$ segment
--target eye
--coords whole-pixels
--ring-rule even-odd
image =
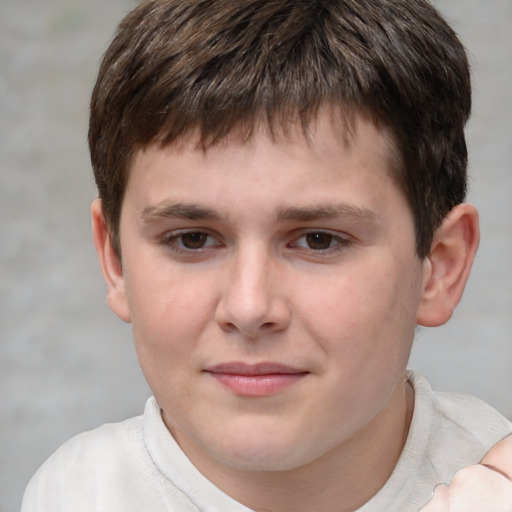
[[[317,232],[315,233],[309,233],[304,236],[308,248],[318,250],[324,250],[329,248],[333,246],[333,242],[337,246],[338,241],[334,239],[333,235],[327,233],[321,232]]]
[[[211,247],[219,246],[220,244],[217,240],[208,233],[203,231],[187,231],[185,232],[172,233],[164,238],[163,243],[170,246],[172,248],[177,251],[199,251],[199,250]]]
[[[203,232],[189,232],[191,233],[186,233],[179,236],[178,239],[181,243],[182,246],[188,249],[199,249],[205,247],[208,241],[209,235]]]
[[[306,249],[313,251],[325,251],[336,248],[340,246],[349,244],[349,240],[337,235],[328,232],[320,231],[313,231],[306,233],[294,240],[291,244],[292,247],[296,247]]]

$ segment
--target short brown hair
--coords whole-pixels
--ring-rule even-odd
[[[89,136],[91,159],[104,212],[114,245],[119,255],[119,219],[130,163],[137,150],[157,141],[165,145],[197,129],[204,145],[213,144],[236,128],[242,128],[249,135],[256,122],[263,120],[271,127],[299,119],[305,127],[321,106],[330,103],[339,107],[341,112],[363,113],[389,130],[397,152],[396,178],[410,205],[415,223],[417,254],[422,258],[428,255],[434,232],[448,212],[465,198],[467,158],[464,129],[471,107],[471,91],[469,69],[465,50],[452,29],[427,0],[150,0],[140,4],[123,20],[103,59],[92,97]]]

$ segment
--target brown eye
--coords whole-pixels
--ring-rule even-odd
[[[322,232],[313,232],[305,235],[305,240],[307,244],[308,248],[316,250],[324,250],[328,249],[332,247],[334,237],[331,234]]]
[[[202,232],[192,232],[186,233],[180,236],[182,246],[188,249],[200,249],[206,246],[208,240],[209,234]]]
[[[224,246],[217,237],[211,234],[207,231],[197,231],[177,230],[167,234],[166,233],[160,241],[162,245],[181,255],[187,255],[189,256],[203,254],[204,250],[210,255],[210,251]]]

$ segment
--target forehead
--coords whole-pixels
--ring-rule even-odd
[[[384,182],[393,182],[394,147],[387,131],[361,116],[355,118],[350,126],[338,120],[329,111],[325,110],[306,126],[296,123],[276,130],[262,123],[254,128],[250,135],[242,131],[234,131],[214,144],[203,145],[200,134],[195,133],[165,146],[154,144],[142,149],[135,155],[126,192],[137,195],[145,213],[163,202],[171,203],[174,197],[181,203],[192,204],[199,199],[208,208],[223,206],[222,202],[248,201],[248,204],[255,204],[256,191],[265,193],[268,205],[272,198],[277,209],[281,211],[295,207],[317,208],[323,201],[333,203],[333,187],[348,190],[350,185],[361,191],[364,187],[366,195],[378,196]],[[355,208],[366,209],[364,205],[352,204]],[[345,197],[347,204],[354,202]]]
[[[202,131],[191,126],[180,138],[168,141],[164,138],[158,138],[135,151],[129,170],[136,166],[138,157],[142,154],[157,150],[169,154],[180,155],[195,152],[206,157],[224,152],[229,152],[229,148],[240,147],[253,148],[259,140],[266,139],[274,145],[289,148],[307,148],[312,151],[351,151],[362,145],[371,146],[372,152],[378,155],[386,165],[391,176],[396,176],[401,160],[397,145],[391,131],[382,123],[363,112],[340,105],[326,103],[310,116],[301,118],[296,112],[290,112],[288,116],[282,115],[268,118],[260,115],[231,127],[227,133],[221,134]],[[370,138],[374,140],[367,144]]]

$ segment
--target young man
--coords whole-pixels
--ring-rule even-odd
[[[80,435],[66,444],[39,470],[26,491],[23,511],[202,511],[349,512],[417,511],[460,470],[477,464],[489,453],[492,489],[500,478],[509,483],[507,452],[512,425],[489,406],[474,398],[433,392],[423,377],[405,371],[416,326],[436,326],[448,321],[463,292],[479,239],[476,209],[464,203],[467,156],[463,130],[471,107],[468,65],[463,47],[439,14],[425,0],[155,0],[141,4],[125,18],[105,56],[93,94],[89,140],[99,197],[92,207],[94,237],[113,312],[132,325],[139,361],[153,393],[142,416]],[[429,506],[451,508],[448,491]],[[503,505],[508,486],[491,495]]]

